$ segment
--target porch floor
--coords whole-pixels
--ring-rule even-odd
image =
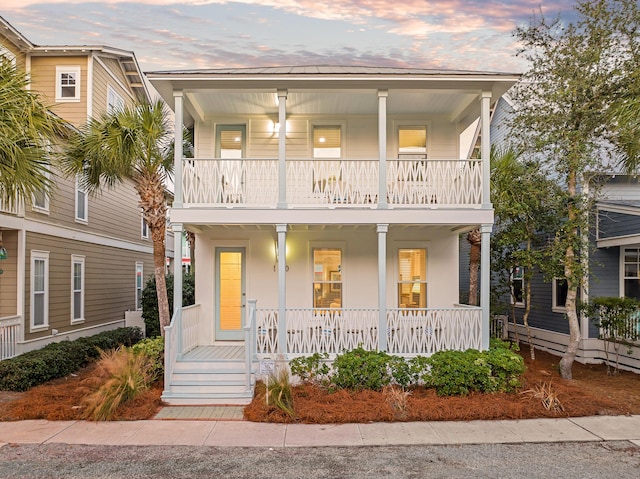
[[[236,345],[210,345],[206,346],[198,346],[183,355],[182,360],[187,361],[198,361],[219,360],[242,361],[245,359],[245,351],[244,346]]]

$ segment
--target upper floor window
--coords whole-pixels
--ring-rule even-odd
[[[313,125],[313,158],[322,159],[338,159],[342,158],[342,127],[338,125]]]
[[[343,284],[342,275],[342,250],[335,248],[313,248],[313,304],[314,308],[342,308],[343,304],[342,299]]]
[[[81,70],[79,66],[56,66],[56,101],[59,102],[80,101],[80,78]]]
[[[624,248],[624,268],[623,287],[624,296],[640,300],[640,248]]]
[[[50,198],[48,187],[43,188],[39,189],[33,194],[32,203],[33,209],[41,213],[49,213],[49,196]],[[44,174],[48,180],[50,177],[50,172],[47,170]]]
[[[144,218],[144,216],[142,216],[141,221],[141,235],[142,239],[148,239],[149,237],[149,228],[147,223]]]
[[[244,153],[246,140],[246,127],[243,125],[218,125],[216,128],[216,155],[218,158],[229,159],[240,159],[244,157]]]
[[[426,273],[426,249],[422,248],[402,248],[398,250],[398,304],[399,308],[427,308],[427,303],[426,294],[427,290]]]
[[[568,284],[566,278],[554,278],[552,285],[552,310],[556,312],[561,312],[561,313],[566,311],[566,302],[568,290]]]
[[[513,270],[511,277],[511,299],[515,306],[524,307],[524,268],[520,266],[516,266]]]
[[[31,296],[30,294],[31,303],[30,307],[31,329],[47,328],[48,324],[49,283],[49,252],[31,250],[31,271],[30,276]]]
[[[83,222],[88,222],[88,196],[86,188],[84,187],[78,179],[76,179],[75,196],[75,217],[76,221]]]
[[[125,105],[123,97],[118,94],[111,86],[107,86],[107,108],[106,110],[109,115],[114,112],[123,110]]]
[[[400,126],[398,130],[398,159],[427,159],[427,135],[426,126]]]

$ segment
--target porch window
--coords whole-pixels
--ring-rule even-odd
[[[513,270],[511,277],[511,300],[515,306],[524,307],[524,267],[516,266]]]
[[[313,250],[313,269],[314,273],[313,288],[313,308],[342,308],[343,304],[342,299],[343,288],[342,275],[342,253],[341,249],[324,248],[317,248]]]
[[[427,137],[426,126],[401,126],[398,130],[398,159],[427,159]]]
[[[245,132],[246,130],[244,125],[219,125],[217,128],[216,143],[217,157],[224,159],[240,159],[244,157],[245,139]]]
[[[314,125],[313,130],[313,155],[314,159],[342,159],[341,136],[342,127],[338,125]]]
[[[427,291],[426,272],[426,249],[422,248],[398,249],[398,304],[399,308],[426,308],[427,304],[426,291]]]
[[[566,303],[568,288],[568,284],[565,278],[554,278],[552,285],[552,296],[553,300],[552,309],[554,312],[558,312],[563,313],[566,311]]]
[[[640,248],[624,248],[624,296],[640,300]]]

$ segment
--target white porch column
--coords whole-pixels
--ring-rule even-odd
[[[278,249],[278,353],[285,359],[287,351],[286,345],[287,338],[286,313],[286,270],[287,266],[286,261],[286,240],[287,224],[277,224],[276,228],[278,239],[277,247]]]
[[[481,148],[482,170],[482,208],[491,208],[490,189],[490,152],[491,148],[490,129],[490,114],[491,92],[487,91],[483,91],[481,97]]]
[[[174,302],[172,314],[175,314],[181,306],[182,302],[182,248],[183,226],[182,224],[172,224],[172,230],[174,234],[174,263],[173,267],[174,281]]]
[[[277,92],[279,111],[278,121],[280,126],[279,130],[278,145],[278,200],[277,208],[286,208],[287,199],[286,180],[286,108],[287,90],[278,90]]]
[[[482,341],[481,346],[483,350],[489,349],[490,331],[490,243],[490,237],[492,229],[492,224],[483,224],[481,227],[481,257],[480,272],[481,276],[480,281],[480,305],[482,309]]]
[[[387,287],[386,280],[387,270],[386,247],[386,243],[388,228],[389,224],[377,224],[378,244],[378,303],[379,313],[378,336],[378,349],[381,351],[387,351],[387,308],[386,293]]]
[[[378,90],[378,126],[379,148],[379,180],[378,203],[378,208],[382,209],[387,208],[387,175],[386,171],[387,151],[387,105],[388,91],[384,90]]]
[[[183,143],[183,91],[173,91],[174,99],[174,119],[174,132],[175,136],[174,147],[174,198],[173,205],[178,208],[182,207],[183,200],[182,181],[183,183],[182,164],[182,159],[183,151],[182,147]]]

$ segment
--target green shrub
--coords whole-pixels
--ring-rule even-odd
[[[23,391],[56,378],[63,377],[78,370],[100,355],[99,351],[116,348],[121,345],[130,346],[141,340],[142,334],[139,328],[120,328],[88,337],[84,337],[74,341],[64,341],[57,343],[52,343],[40,349],[31,351],[11,359],[0,361],[0,390]]]
[[[319,353],[317,352],[312,355],[294,358],[290,361],[289,366],[292,374],[299,377],[302,382],[311,382],[319,384],[326,384],[329,380],[330,367],[325,363],[329,356],[328,353]]]
[[[154,381],[162,377],[164,372],[164,338],[160,337],[153,338],[147,338],[133,345],[130,349],[136,354],[144,354],[150,361],[149,365],[150,369],[149,373],[153,381]]]
[[[500,348],[494,348],[482,353],[491,369],[491,389],[486,392],[494,391],[499,392],[512,392],[522,386],[522,375],[525,369],[523,358],[519,355],[508,349]]]
[[[333,374],[331,378],[332,384],[339,388],[360,390],[364,389],[379,390],[388,385],[397,382],[402,385],[409,376],[409,370],[403,358],[392,356],[380,351],[367,351],[360,347],[337,356],[333,364]],[[399,381],[393,375],[398,373]]]
[[[161,336],[159,321],[159,316],[155,276],[151,276],[149,280],[146,284],[142,294],[142,317],[145,323],[146,337],[152,337]],[[193,274],[183,274],[182,306],[187,306],[195,304],[195,279]],[[167,274],[166,279],[167,291],[169,303],[169,310],[172,315],[173,309],[173,289],[174,279],[172,274]]]

